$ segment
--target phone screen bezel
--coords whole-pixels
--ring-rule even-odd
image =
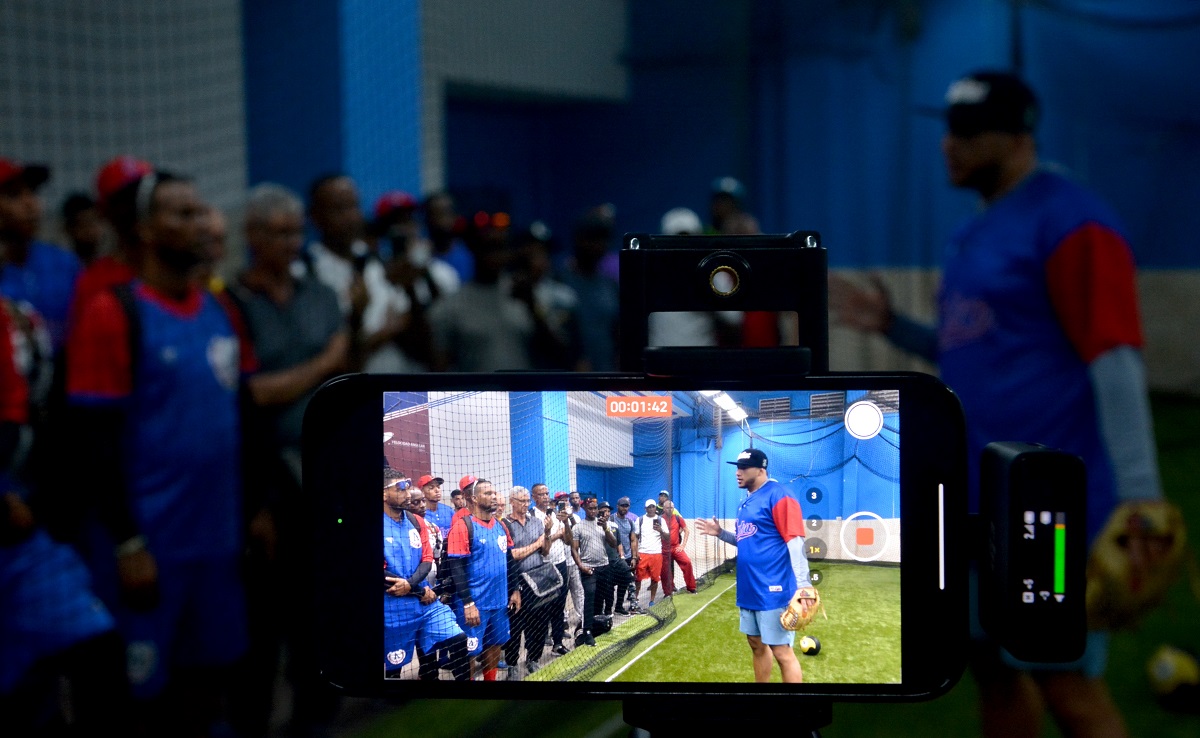
[[[309,501],[318,568],[315,577],[316,640],[322,673],[329,682],[353,694],[464,698],[528,699],[617,698],[659,694],[815,696],[849,700],[905,700],[929,698],[947,691],[963,673],[967,628],[966,571],[966,454],[965,429],[958,400],[944,384],[929,375],[902,372],[881,374],[831,374],[783,382],[779,379],[707,380],[615,374],[436,374],[343,376],[328,383],[312,398],[304,420],[304,498]],[[661,683],[384,681],[378,668],[381,631],[377,579],[378,541],[379,509],[375,491],[379,481],[381,400],[383,391],[483,391],[696,390],[701,389],[802,391],[898,389],[900,397],[902,679],[897,684],[769,684],[665,682]]]

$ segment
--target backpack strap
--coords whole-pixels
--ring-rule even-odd
[[[128,329],[131,383],[131,387],[136,387],[139,362],[142,346],[142,329],[140,315],[137,306],[132,282],[125,282],[116,285],[112,288],[112,292],[116,298],[125,316]]]

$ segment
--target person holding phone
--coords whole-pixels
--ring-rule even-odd
[[[650,579],[648,607],[653,605],[658,589],[658,583],[661,576],[663,553],[669,539],[669,527],[658,513],[657,502],[653,499],[646,499],[645,504],[645,514],[638,519],[636,533],[638,544],[637,558],[635,574],[637,581],[635,588],[635,602],[640,596],[641,582]]]
[[[811,586],[808,563],[804,550],[804,522],[799,502],[788,489],[767,475],[768,458],[762,450],[751,448],[740,453],[735,461],[737,484],[749,494],[739,505],[735,533],[723,530],[715,519],[697,521],[697,530],[702,534],[713,536],[738,548],[737,567],[737,604],[740,610],[740,628],[751,648],[755,682],[764,683],[770,680],[772,660],[779,664],[783,683],[802,683],[802,670],[793,648],[795,632],[783,629],[779,617],[798,589]]]
[[[567,517],[565,510],[565,494],[561,502],[561,506],[557,508],[551,499],[548,486],[543,483],[539,483],[532,486],[531,491],[535,505],[534,516],[543,523],[544,529],[543,556],[545,561],[555,565],[564,584],[560,588],[555,598],[546,608],[551,630],[552,652],[557,655],[566,655],[569,651],[564,642],[566,629],[565,618],[566,599],[568,595],[568,551],[571,539],[570,529],[564,522]]]
[[[603,581],[608,564],[608,558],[605,548],[607,543],[616,548],[616,539],[603,522],[597,518],[598,506],[596,498],[590,494],[581,504],[585,517],[573,529],[572,555],[579,571],[584,593],[583,609],[581,613],[581,631],[576,640],[576,645],[596,646],[592,631],[595,612],[597,582]]]

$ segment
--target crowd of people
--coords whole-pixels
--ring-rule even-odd
[[[630,512],[631,499],[621,497],[615,506],[588,493],[558,491],[552,496],[546,483],[512,487],[507,496],[507,513],[502,496],[490,481],[470,475],[462,477],[446,502],[443,479],[426,473],[415,482],[399,469],[383,468],[384,631],[383,661],[385,678],[438,680],[445,669],[454,680],[516,680],[537,672],[548,660],[597,645],[596,637],[611,629],[615,619],[643,614],[654,602],[661,582],[663,598],[674,594],[674,562],[678,562],[689,594],[697,592],[691,562],[684,549],[690,528],[673,506],[668,490],[645,502],[643,516]],[[641,583],[650,580],[650,598],[643,603],[640,597]]]
[[[439,191],[419,200],[401,191],[388,192],[365,214],[353,178],[340,173],[316,177],[304,197],[279,184],[261,183],[247,191],[243,212],[245,266],[229,274],[230,218],[202,198],[197,182],[132,156],[119,156],[99,167],[92,192],[74,192],[61,205],[62,245],[43,240],[55,228],[40,194],[52,171],[44,166],[0,158],[0,393],[4,398],[0,429],[0,572],[5,604],[0,637],[0,702],[28,731],[69,722],[80,731],[117,723],[136,734],[159,735],[165,726],[226,724],[242,735],[265,735],[275,707],[275,680],[282,663],[291,688],[291,724],[319,729],[336,715],[337,701],[317,680],[308,633],[310,613],[282,607],[313,556],[302,535],[300,439],[304,408],[322,382],[344,372],[492,371],[504,369],[615,370],[618,305],[611,205],[584,212],[573,230],[571,255],[563,255],[544,223],[518,229],[504,212],[459,215],[453,196]],[[586,517],[576,500],[575,517],[554,523],[548,550],[519,557],[524,570],[545,559],[563,568],[574,625],[587,639],[597,577],[579,572],[607,569],[606,548],[584,535],[581,568],[565,531]],[[556,652],[577,642],[556,622],[548,625]],[[627,595],[606,596],[601,586],[600,610],[623,612]],[[616,556],[631,573],[636,565],[628,533]],[[445,525],[435,540],[455,540],[431,498],[429,515]],[[530,652],[530,619],[514,621]],[[693,214],[673,232],[702,232]],[[713,202],[733,199],[726,181]],[[480,663],[493,665],[505,659],[493,650]],[[61,709],[68,684],[70,710]]]

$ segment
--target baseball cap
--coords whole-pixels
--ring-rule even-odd
[[[617,505],[629,505],[631,501],[629,497],[622,497],[617,500]]]
[[[50,175],[50,169],[44,165],[30,164],[23,164],[7,159],[0,158],[0,186],[5,186],[19,179],[23,181],[31,189],[35,190],[47,181]]]
[[[698,235],[703,233],[703,226],[699,217],[695,212],[687,208],[680,207],[670,210],[664,214],[661,221],[661,233],[669,235]]]
[[[664,496],[668,499],[671,499],[671,496],[668,490],[662,490],[658,493],[660,497]]]
[[[653,499],[647,499],[643,507],[657,507],[657,501]]]
[[[154,171],[153,166],[149,163],[131,156],[123,155],[115,158],[106,163],[97,173],[96,180],[96,187],[99,204],[103,207],[108,200],[119,190],[139,180]]]
[[[553,499],[555,500],[568,499],[570,494],[564,491],[559,491],[554,494]]]
[[[461,478],[459,484],[459,490],[465,490],[469,486],[473,484],[477,481],[477,477],[470,475],[466,475]]]
[[[597,509],[599,510],[603,509],[607,509],[611,510],[612,506],[607,500],[598,502]]]
[[[766,455],[762,450],[755,448],[751,448],[745,450],[739,454],[736,461],[730,461],[725,463],[733,464],[740,468],[759,468],[766,469],[768,465],[768,460]]]
[[[436,482],[439,486],[444,483],[444,479],[427,474],[420,477],[417,484],[418,488],[423,488],[431,482]]]
[[[376,201],[374,210],[375,218],[379,220],[385,219],[398,211],[416,211],[419,207],[419,203],[412,195],[403,191],[396,190],[386,192]]]
[[[1031,88],[1022,80],[1012,73],[996,71],[978,71],[957,80],[950,85],[945,96],[946,107],[944,113],[949,132],[953,135],[971,136],[990,131],[1012,133],[1028,133],[1034,130],[1040,116],[1038,101]]]
[[[743,200],[745,197],[745,186],[737,179],[730,176],[725,176],[714,179],[711,185],[712,194],[723,194],[728,195],[738,200]]]

